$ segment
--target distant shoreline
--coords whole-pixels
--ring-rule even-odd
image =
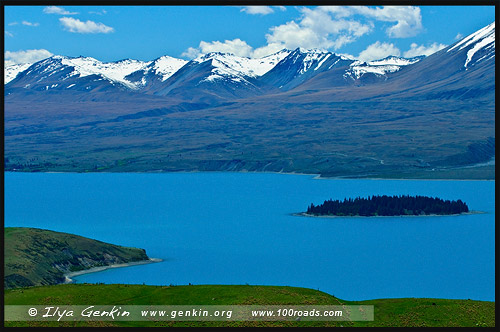
[[[147,260],[145,260],[132,262],[119,264],[115,264],[104,266],[100,266],[78,271],[68,273],[64,275],[64,284],[73,283],[72,277],[78,276],[80,275],[98,272],[113,268],[117,268],[148,264],[153,263],[161,262],[164,260],[157,258],[151,258]]]
[[[461,178],[457,177],[427,177],[405,176],[394,176],[370,174],[342,175],[331,176],[320,173],[296,172],[268,171],[251,171],[245,170],[235,171],[213,170],[168,170],[170,171],[160,170],[134,171],[125,172],[117,171],[103,171],[95,172],[73,171],[41,171],[37,172],[29,171],[8,170],[3,173],[34,173],[57,174],[149,174],[198,173],[247,173],[268,174],[301,175],[310,176],[317,180],[386,180],[405,181],[409,180],[414,181],[495,181],[495,178],[487,177],[481,177],[477,178],[469,177],[465,177]]]
[[[306,212],[294,213],[290,215],[303,217],[322,218],[390,218],[413,217],[435,217],[458,216],[463,215],[484,214],[488,212],[480,211],[470,211],[465,213],[455,214],[433,214],[425,215],[427,214],[421,215],[400,215],[386,216],[380,215],[374,216],[348,215],[344,216],[332,215],[319,215],[307,214]]]

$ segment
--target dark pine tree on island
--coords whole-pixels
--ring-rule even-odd
[[[366,198],[346,198],[342,201],[338,200],[328,200],[320,205],[311,204],[308,208],[306,213],[310,215],[357,216],[388,216],[411,215],[448,215],[469,212],[468,206],[460,200],[453,201],[423,196],[411,196],[407,195],[395,196],[384,196],[373,196]]]

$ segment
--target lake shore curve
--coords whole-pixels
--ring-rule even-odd
[[[145,260],[132,262],[119,264],[115,264],[104,266],[100,266],[78,271],[68,273],[64,275],[65,279],[63,283],[65,284],[69,283],[73,283],[72,277],[78,276],[80,275],[98,272],[113,268],[119,268],[132,266],[148,264],[162,262],[163,260],[159,258],[152,258]]]

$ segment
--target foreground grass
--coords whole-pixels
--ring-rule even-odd
[[[253,322],[246,321],[226,322],[79,322],[5,322],[5,326],[23,326],[27,327],[46,326],[159,326],[231,326],[240,327],[291,326],[303,327],[307,326],[322,327],[348,326],[353,327],[378,327],[382,326],[399,327],[458,327],[495,326],[495,302],[464,300],[426,299],[405,298],[401,299],[383,299],[364,301],[344,301],[326,293],[310,289],[279,286],[219,285],[167,286],[80,284],[33,287],[5,290],[5,305],[267,305],[355,305],[359,304],[374,305],[374,321],[364,322],[325,322],[319,321],[267,322],[263,321]]]

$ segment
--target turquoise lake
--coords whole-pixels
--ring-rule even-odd
[[[281,285],[318,289],[345,300],[414,297],[485,300],[495,301],[495,181],[386,180],[350,179],[317,179],[311,175],[260,173],[216,173],[88,173],[5,173],[4,226],[34,227],[75,234],[115,244],[144,248],[150,257],[164,259],[159,263],[113,269],[75,277],[76,282],[124,283],[158,285],[216,284]],[[310,203],[319,204],[324,200],[383,195],[423,195],[453,200],[461,199],[473,210],[486,213],[455,216],[414,217],[389,217],[317,218],[293,216],[293,213],[304,211]]]

